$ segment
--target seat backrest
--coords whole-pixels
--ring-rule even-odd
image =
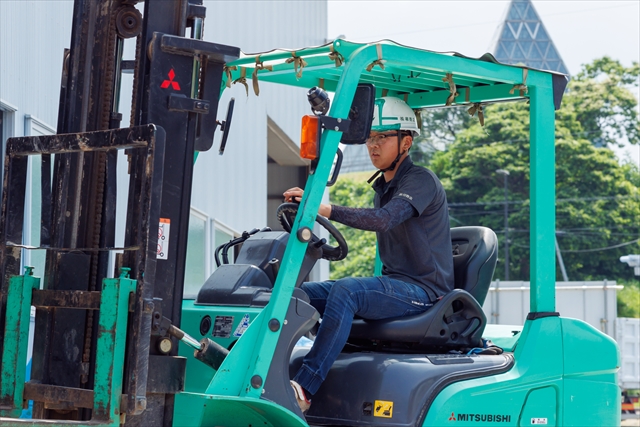
[[[482,306],[487,294],[495,268],[498,254],[498,242],[495,234],[490,228],[475,226],[451,228],[452,247],[453,251],[455,288],[464,290],[470,293],[477,301]]]

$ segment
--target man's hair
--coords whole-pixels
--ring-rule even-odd
[[[405,130],[401,130],[400,133],[401,133],[401,137],[404,138],[406,136],[411,136],[413,140],[413,135],[412,131]]]
[[[398,140],[398,145],[402,139],[403,141],[404,137],[409,136],[412,138],[412,142],[414,138],[413,136],[413,132],[411,131],[405,130],[401,130],[400,132],[401,136],[400,141],[399,141]],[[408,147],[410,148],[406,150],[409,151],[411,147]]]

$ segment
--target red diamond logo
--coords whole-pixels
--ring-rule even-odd
[[[174,81],[175,75],[175,73],[173,69],[171,69],[168,74],[169,79],[168,80],[164,80],[162,84],[161,83],[161,88],[164,89],[169,88],[169,86],[171,86],[173,90],[177,90],[178,91],[180,90],[180,86],[178,82]]]

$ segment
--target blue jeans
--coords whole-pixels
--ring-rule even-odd
[[[354,316],[372,320],[419,314],[434,306],[426,291],[419,286],[383,276],[362,278],[346,278],[335,281],[303,283],[301,287],[309,296],[312,304],[320,313],[322,318],[314,344],[303,360],[303,364],[293,379],[311,394],[315,394],[347,341]]]

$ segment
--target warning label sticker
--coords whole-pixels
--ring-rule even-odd
[[[244,332],[248,327],[250,322],[250,318],[249,314],[245,314],[238,325],[233,334],[234,337],[241,337]]]
[[[374,411],[373,415],[377,417],[391,418],[393,410],[393,402],[387,401],[375,400],[374,405]]]
[[[228,338],[231,336],[231,331],[233,324],[234,316],[216,316],[214,323],[214,326],[212,334],[213,337]]]
[[[170,219],[166,218],[160,218],[159,223],[158,237],[157,250],[157,260],[167,260],[168,258],[169,239],[170,233]]]

